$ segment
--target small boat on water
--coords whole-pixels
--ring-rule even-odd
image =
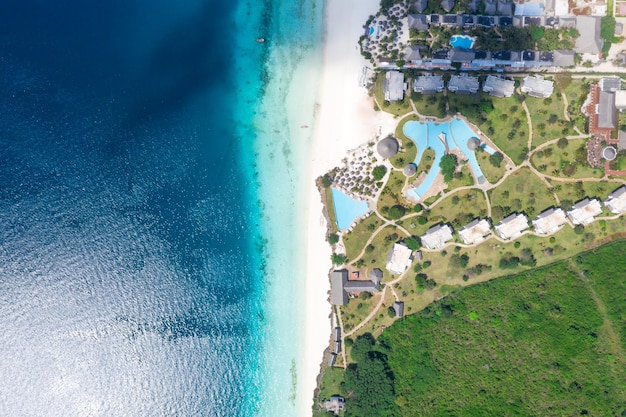
[[[255,40],[257,43],[261,43],[265,42],[265,39],[263,38],[258,38]]]
[[[301,125],[301,128],[307,128],[310,126],[306,125]]]

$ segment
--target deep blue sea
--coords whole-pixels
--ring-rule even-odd
[[[190,0],[9,0],[0,2],[0,416],[223,416],[294,415],[289,399],[296,359],[282,358],[290,372],[273,376],[265,363],[276,327],[268,324],[267,251],[273,237],[264,228],[263,198],[259,195],[258,142],[268,139],[255,130],[267,86],[273,76],[265,63],[276,38],[314,44],[320,39],[321,15],[314,2]],[[285,407],[268,413],[268,408],[283,403]],[[277,163],[289,165],[289,155]]]

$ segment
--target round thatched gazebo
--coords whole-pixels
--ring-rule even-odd
[[[408,177],[410,177],[416,174],[416,167],[414,163],[410,163],[406,165],[405,166],[403,169],[404,174]]]
[[[396,155],[399,149],[399,145],[396,139],[392,137],[388,137],[378,142],[377,146],[377,150],[381,157],[387,159]]]
[[[610,161],[614,160],[616,157],[617,153],[616,149],[612,146],[606,146],[602,151],[602,156],[605,160]]]
[[[480,143],[479,139],[475,137],[472,137],[467,140],[467,148],[472,151],[474,151],[479,147]]]

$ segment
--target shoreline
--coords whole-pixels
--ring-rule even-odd
[[[305,333],[302,374],[299,378],[299,390],[302,394],[297,405],[298,416],[311,416],[315,391],[322,364],[324,351],[328,348],[331,335],[331,306],[328,300],[331,247],[326,241],[327,221],[323,215],[323,205],[316,183],[316,179],[340,163],[348,150],[356,148],[380,135],[394,132],[396,120],[389,114],[374,110],[374,105],[365,88],[358,85],[362,67],[369,64],[360,54],[357,42],[363,31],[362,27],[369,15],[378,13],[380,0],[355,0],[325,1],[324,7],[322,72],[315,108],[315,120],[313,126],[313,141],[307,163],[308,169],[305,188],[307,192],[303,219],[305,223],[306,272],[305,285]]]

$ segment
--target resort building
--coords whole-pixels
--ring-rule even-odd
[[[513,16],[514,6],[512,2],[502,1],[498,1],[497,4],[497,10],[499,15],[502,16]]]
[[[429,24],[426,15],[422,14],[409,14],[407,20],[408,26],[410,29],[414,29],[420,31],[425,31],[429,29]]]
[[[580,224],[582,225],[586,225],[591,223],[597,215],[601,214],[602,210],[601,205],[599,200],[586,198],[575,204],[567,213],[568,218],[576,225]]]
[[[589,16],[581,15],[576,17],[576,28],[579,32],[579,36],[576,40],[574,50],[576,53],[597,55],[601,53],[604,42],[601,36],[601,16]]]
[[[407,87],[405,82],[404,84],[404,74],[398,71],[389,71],[385,73],[385,77],[383,80],[383,85],[384,99],[387,101],[398,101],[403,100],[404,96],[404,91]]]
[[[430,74],[426,74],[417,77],[414,81],[413,86],[413,91],[424,94],[434,94],[443,91],[444,87],[444,82],[442,76]]]
[[[386,259],[386,269],[393,275],[399,275],[405,272],[406,269],[411,265],[412,261],[412,250],[408,248],[405,244],[401,243],[395,243],[391,249]]]
[[[455,1],[453,0],[441,0],[441,8],[448,13],[453,9],[455,5]]]
[[[615,92],[619,90],[621,85],[620,78],[616,77],[606,77],[601,79],[599,83],[601,91],[611,92]]]
[[[498,235],[503,239],[513,239],[520,236],[525,229],[529,228],[528,219],[525,214],[519,213],[520,214],[514,213],[505,218],[499,223],[495,226],[495,230]]]
[[[393,305],[393,308],[395,312],[395,317],[398,318],[402,318],[404,315],[404,302],[400,301],[396,301]]]
[[[521,91],[525,92],[534,97],[541,98],[546,98],[551,96],[554,90],[554,85],[553,81],[547,80],[542,76],[537,75],[535,76],[528,76],[523,79],[523,82],[521,87]]]
[[[334,340],[335,341],[341,341],[341,328],[339,327],[335,327],[333,332]]]
[[[491,230],[491,226],[490,222],[486,219],[476,219],[461,228],[458,234],[463,243],[470,245],[479,243],[485,240],[485,237],[490,234]]]
[[[341,412],[345,410],[345,400],[342,396],[334,395],[324,403],[324,407],[327,412],[331,412],[337,415]]]
[[[550,234],[556,232],[560,227],[566,223],[566,219],[565,212],[560,208],[551,208],[544,211],[537,216],[532,222],[534,228],[537,233],[544,234]]]
[[[428,3],[427,0],[417,0],[413,5],[414,9],[420,13],[422,13],[426,8]]]
[[[448,90],[455,93],[462,94],[473,94],[477,92],[479,88],[479,82],[477,77],[466,75],[468,74],[462,74],[458,75],[452,75],[452,76],[448,85]]]
[[[492,96],[498,97],[500,98],[509,97],[513,95],[515,87],[515,82],[498,76],[489,75],[487,78],[483,87],[483,91],[488,93]]]
[[[348,303],[348,295],[344,288],[346,282],[348,277],[348,271],[344,269],[342,270],[335,270],[331,272],[330,277],[330,282],[331,286],[330,293],[330,303],[334,305],[344,305]]]
[[[406,61],[413,64],[420,64],[422,61],[422,59],[420,51],[421,48],[418,46],[407,46],[405,50],[405,54],[404,57],[405,61]]]
[[[444,246],[446,242],[452,240],[452,229],[449,225],[445,224],[439,224],[432,227],[421,237],[421,241],[424,246],[430,249],[438,249]]]
[[[553,56],[552,65],[560,67],[569,67],[575,65],[575,52],[572,50],[553,50]]]
[[[327,365],[330,367],[334,366],[335,362],[336,362],[337,354],[335,353],[330,353]]]
[[[330,277],[331,288],[330,291],[330,302],[334,305],[344,305],[348,303],[348,294],[351,294],[363,292],[375,292],[379,291],[380,285],[382,278],[382,270],[378,269],[374,269],[370,274],[370,280],[348,280],[348,271],[344,269],[342,270],[336,270],[331,272]]]
[[[601,89],[599,95],[599,100],[596,107],[597,123],[598,128],[603,129],[615,129],[617,126],[617,110],[615,104],[615,93],[606,91]]]
[[[626,186],[622,186],[609,195],[607,199],[604,203],[608,210],[615,214],[620,214],[626,212]]]

